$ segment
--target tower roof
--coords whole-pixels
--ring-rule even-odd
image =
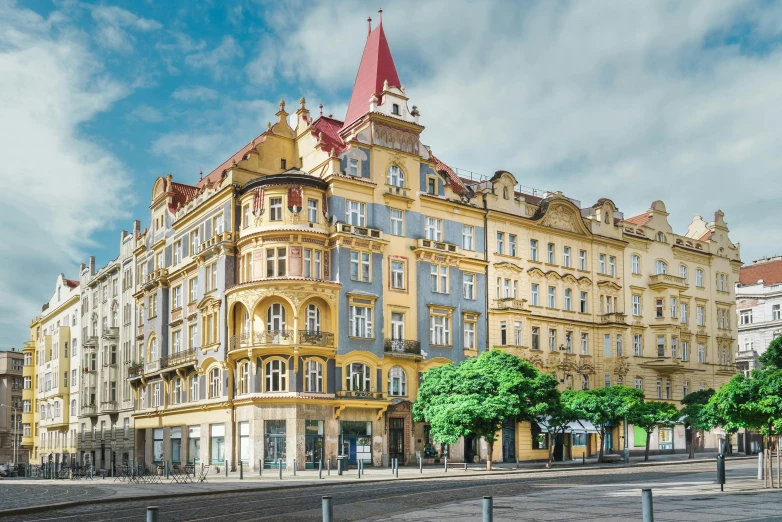
[[[384,82],[388,81],[388,86],[401,87],[401,83],[399,79],[381,21],[376,28],[369,33],[358,71],[345,119],[345,127],[351,124],[368,112],[370,98],[375,95],[379,98],[383,90]]]

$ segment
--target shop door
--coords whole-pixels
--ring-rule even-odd
[[[564,434],[561,433],[556,436],[555,440],[555,444],[553,452],[553,457],[554,461],[564,461]]]
[[[607,430],[605,434],[605,439],[604,452],[607,453],[611,453],[613,449],[613,434],[612,432]]]
[[[503,421],[502,434],[502,440],[503,462],[515,462],[515,455],[516,443],[515,439],[516,429],[516,422],[512,419]]]
[[[474,459],[477,454],[477,439],[471,436],[469,437],[465,437],[464,441],[465,445],[464,449],[465,461],[469,463],[473,463]]]
[[[404,418],[389,418],[389,458],[392,459],[397,458],[400,465],[404,465],[405,450],[404,437]]]

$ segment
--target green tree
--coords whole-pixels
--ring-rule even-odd
[[[562,400],[557,400],[556,403],[552,404],[548,412],[544,415],[538,416],[535,420],[538,424],[546,428],[550,438],[548,448],[548,458],[546,467],[550,468],[552,464],[555,442],[558,436],[565,433],[570,423],[579,420],[577,413],[566,406]]]
[[[721,422],[715,424],[716,417],[710,412],[705,412],[704,409],[715,392],[712,388],[689,393],[681,401],[683,407],[681,411],[684,418],[685,425],[690,427],[691,433],[691,439],[688,459],[693,459],[694,457],[698,430],[704,431],[709,430],[716,425],[721,425]]]
[[[600,446],[598,462],[602,463],[603,459],[606,431],[608,427],[615,426],[627,416],[631,416],[632,412],[643,402],[643,391],[625,386],[611,386],[590,390],[577,391],[569,390],[563,393],[562,400],[565,406],[576,413],[579,418],[590,421],[599,432]]]
[[[483,437],[488,444],[487,470],[491,470],[493,445],[505,419],[526,420],[530,421],[551,411],[559,399],[556,380],[552,376],[541,373],[529,363],[516,356],[497,350],[490,350],[475,358],[467,359],[458,365],[448,364],[424,372],[416,401],[413,406],[413,414],[416,421],[427,421],[431,426],[431,433],[435,441],[453,444],[462,436]]]
[[[759,360],[763,368],[769,368],[782,369],[782,336],[779,336],[772,340],[764,353],[760,355]]]
[[[678,409],[672,404],[665,402],[651,401],[642,403],[632,410],[628,417],[628,422],[642,429],[646,432],[646,443],[644,461],[648,461],[650,444],[650,435],[657,427],[670,427],[676,424],[681,415]]]

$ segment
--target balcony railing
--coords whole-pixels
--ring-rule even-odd
[[[143,325],[139,325],[138,327],[137,325],[137,338],[142,338],[144,335],[144,327]]]
[[[101,412],[105,413],[109,413],[118,411],[118,401],[102,401],[100,408]]]
[[[415,355],[420,355],[421,351],[420,342],[416,340],[392,339],[385,339],[384,346],[384,351],[387,353],[395,353]]]
[[[299,344],[314,346],[329,346],[333,345],[334,339],[334,334],[329,332],[325,332],[318,330],[299,330]]]
[[[496,306],[499,309],[505,309],[524,310],[524,300],[517,299],[511,298],[503,298],[495,300]]]
[[[445,242],[432,240],[428,239],[417,239],[417,246],[420,248],[428,248],[432,249],[439,250],[450,253],[458,253],[458,247],[457,245]]]
[[[144,365],[143,360],[142,362],[138,363],[135,362],[128,366],[128,377],[135,377],[143,375]]]
[[[337,231],[339,232],[348,233],[369,238],[378,239],[382,239],[382,231],[380,230],[362,226],[352,225],[344,223],[337,223]]]
[[[104,328],[103,329],[102,336],[105,338],[115,338],[119,336],[119,327],[106,327]]]
[[[290,344],[294,339],[294,330],[290,329],[284,329],[280,330],[270,330],[259,332],[254,332],[253,337],[253,345],[271,345]]]
[[[660,286],[672,286],[685,288],[688,286],[686,281],[684,278],[669,274],[656,274],[649,277],[649,287]]]
[[[601,323],[616,323],[625,324],[626,320],[625,321],[626,315],[621,313],[615,312],[609,312],[611,313],[602,314],[600,317]]]
[[[92,416],[98,415],[97,414],[97,408],[95,404],[89,404],[85,405],[82,405],[80,411],[81,411],[81,415]]]
[[[383,393],[375,391],[351,390],[340,390],[335,393],[338,398],[353,399],[383,399]]]
[[[194,349],[179,352],[169,355],[160,357],[160,368],[166,368],[184,364],[192,363],[196,362],[197,358],[196,350]]]

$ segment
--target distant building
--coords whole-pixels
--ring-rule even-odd
[[[758,366],[758,357],[763,353],[774,338],[782,334],[782,255],[762,259],[741,268],[739,283],[736,287],[736,307],[738,318],[738,350],[736,361],[739,368],[746,374]]]
[[[27,462],[28,452],[26,448],[22,451],[22,442],[23,428],[22,424],[23,404],[23,353],[12,348],[11,351],[0,351],[0,406],[0,422],[0,463],[15,462]]]

